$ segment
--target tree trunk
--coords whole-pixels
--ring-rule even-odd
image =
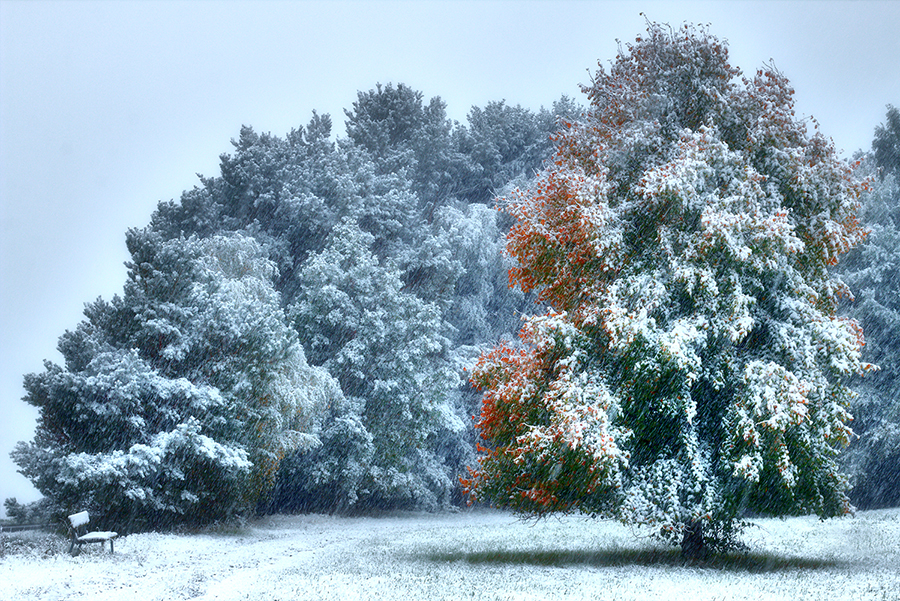
[[[691,563],[705,560],[708,555],[708,549],[703,534],[701,521],[692,521],[685,526],[683,532],[683,537],[681,543],[681,554],[683,559]]]

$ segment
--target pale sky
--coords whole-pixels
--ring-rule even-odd
[[[337,135],[344,136],[344,108],[350,108],[358,90],[370,90],[378,83],[403,83],[446,102],[449,117],[462,122],[471,107],[502,99],[535,110],[566,94],[584,103],[578,85],[587,82],[599,59],[607,66],[617,53],[617,39],[627,43],[645,30],[645,18],[677,26],[684,22],[709,24],[711,33],[728,41],[732,63],[749,75],[770,60],[793,82],[798,115],[814,117],[845,155],[870,147],[875,127],[884,121],[887,104],[900,105],[900,2],[827,1],[709,2],[474,1],[470,2],[269,2],[54,2],[0,0],[0,416],[0,501],[13,495],[24,503],[40,497],[7,457],[16,441],[32,438],[37,411],[21,401],[23,374],[42,370],[44,358],[58,363],[57,337],[80,322],[84,303],[120,292],[125,279],[125,229],[146,225],[158,201],[169,200],[198,183],[195,174],[218,175],[218,159],[244,124],[279,135],[308,122],[312,111],[331,114]]]

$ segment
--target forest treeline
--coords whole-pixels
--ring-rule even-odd
[[[389,84],[360,94],[346,114],[346,136],[333,136],[330,116],[314,114],[308,124],[281,137],[243,127],[230,155],[222,155],[220,175],[206,178],[176,201],[160,203],[147,227],[127,231],[128,277],[121,295],[87,304],[84,321],[59,339],[65,363],[25,377],[26,401],[41,409],[35,440],[19,444],[12,455],[23,471],[59,512],[84,508],[104,519],[138,529],[176,523],[202,523],[245,511],[343,511],[376,508],[443,508],[463,502],[457,477],[475,460],[474,416],[479,403],[464,370],[484,343],[516,334],[521,314],[532,310],[530,298],[507,287],[508,260],[501,254],[509,219],[495,209],[495,196],[532,176],[552,150],[552,135],[561,120],[576,119],[580,108],[567,97],[537,112],[500,102],[470,109],[466,125],[449,121],[440,98],[428,100],[407,86]]]
[[[377,508],[439,509],[466,503],[458,480],[477,459],[473,417],[480,412],[480,393],[469,384],[467,369],[481,352],[503,338],[514,343],[523,316],[539,310],[532,296],[509,286],[510,259],[503,251],[513,218],[502,211],[502,198],[529,182],[553,155],[555,132],[578,120],[583,109],[568,97],[536,112],[499,101],[471,109],[464,125],[448,119],[444,103],[401,84],[361,92],[345,114],[345,135],[334,135],[330,116],[313,114],[308,124],[281,137],[243,126],[230,154],[221,156],[220,171],[174,201],[160,203],[146,227],[127,231],[128,278],[120,295],[85,305],[85,320],[59,338],[64,363],[25,377],[26,401],[41,410],[35,439],[17,444],[12,458],[45,497],[42,510],[60,514],[85,509],[123,531],[200,524],[251,511],[365,511]],[[900,118],[890,107],[886,124],[876,131],[874,150],[861,157],[860,176],[872,179],[862,218],[872,233],[837,269],[857,297],[844,308],[866,331],[868,360],[882,367],[876,375],[854,384],[860,393],[853,408],[858,439],[845,456],[855,486],[850,496],[861,508],[900,503],[900,406],[898,402],[900,271]],[[8,499],[9,514],[25,516],[25,508]]]

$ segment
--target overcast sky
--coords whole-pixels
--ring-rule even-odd
[[[750,74],[770,59],[793,83],[798,114],[813,117],[846,155],[870,147],[874,128],[884,120],[887,104],[900,105],[900,2],[523,2],[150,2],[52,2],[0,0],[0,416],[0,499],[36,500],[39,496],[7,457],[16,441],[32,438],[37,411],[21,401],[23,374],[42,370],[42,360],[59,361],[57,338],[80,321],[83,303],[120,292],[125,279],[125,229],[146,225],[158,201],[173,199],[198,183],[195,174],[218,175],[218,155],[229,150],[243,123],[279,136],[308,121],[312,111],[332,114],[337,135],[344,135],[344,108],[377,83],[400,82],[445,101],[450,117],[462,122],[471,107],[500,99],[535,110],[567,94],[583,102],[579,88],[600,60],[606,64],[617,55],[617,39],[626,43],[645,30],[644,12],[651,20],[673,24],[708,23],[713,34],[728,41],[733,65]]]

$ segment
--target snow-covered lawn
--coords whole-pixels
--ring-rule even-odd
[[[525,523],[505,513],[480,511],[455,514],[409,514],[375,518],[347,518],[312,515],[267,517],[242,528],[222,528],[200,534],[139,534],[119,539],[114,555],[94,544],[76,558],[65,553],[65,540],[37,537],[25,547],[17,547],[14,534],[3,534],[0,559],[0,600],[95,599],[99,600],[228,599],[272,600],[355,599],[475,599],[482,600],[623,599],[754,600],[900,600],[900,509],[860,512],[856,517],[820,522],[814,518],[757,521],[745,538],[752,548],[751,554],[715,561],[703,567],[682,566],[676,551],[633,536],[630,530],[617,524],[570,517]]]

